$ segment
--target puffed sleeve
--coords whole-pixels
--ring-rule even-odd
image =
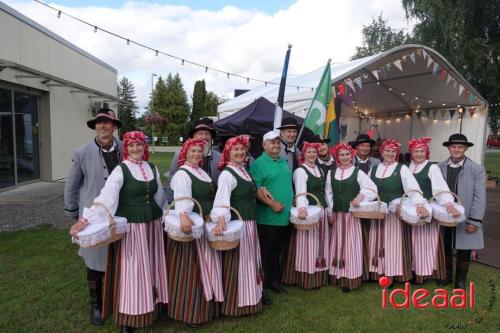
[[[329,212],[332,211],[333,207],[333,190],[331,184],[331,182],[332,172],[336,171],[334,170],[328,170],[326,179],[325,194],[325,199],[328,205],[328,210]]]
[[[401,177],[404,191],[407,192],[410,190],[416,190],[421,192],[412,191],[411,193],[408,193],[408,196],[412,205],[422,204],[426,201],[422,196],[420,187],[417,181],[409,169],[406,165],[402,165],[401,170]]]
[[[174,195],[174,199],[182,197],[192,197],[192,182],[190,177],[186,172],[179,168],[170,181],[170,186],[173,191]],[[175,202],[175,211],[177,214],[184,213],[188,213],[192,212],[194,205],[193,201],[185,199],[187,200],[179,200]]]
[[[220,207],[221,206],[230,206],[230,200],[232,191],[236,188],[237,184],[237,180],[229,171],[225,170],[220,173],[218,180],[218,186],[213,205],[213,208],[210,214],[210,217],[213,222],[217,222],[219,217],[224,217],[225,221],[227,222],[231,220],[231,213],[229,209]]]
[[[156,172],[157,183],[158,187],[157,191],[154,196],[155,200],[158,205],[162,210],[165,209],[166,201],[166,194],[161,182],[161,179],[159,171],[157,167],[155,165],[155,169],[154,172]]]
[[[305,193],[308,192],[307,189],[307,184],[308,176],[304,169],[300,168],[298,168],[294,171],[293,176],[293,181],[295,189],[295,194]],[[310,204],[306,195],[301,195],[296,198],[296,204],[297,208],[307,207]]]
[[[93,200],[106,206],[109,210],[111,215],[114,215],[118,207],[119,197],[120,191],[123,185],[124,176],[122,168],[118,164],[111,173],[108,178],[98,197]]]
[[[377,192],[378,194],[377,188],[375,184],[370,177],[362,171],[360,170],[358,173],[357,180],[360,187],[360,192],[362,195],[362,201],[366,201],[367,202],[375,200],[377,197]]]
[[[438,166],[436,165],[431,165],[429,169],[428,175],[431,181],[432,187],[432,192],[434,196],[437,192],[445,191],[449,191],[449,188]],[[440,205],[444,205],[454,202],[454,197],[449,193],[441,193],[435,198]]]

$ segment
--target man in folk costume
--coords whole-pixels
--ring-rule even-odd
[[[331,225],[331,231],[329,273],[334,283],[339,285],[344,292],[361,287],[363,272],[363,258],[362,225],[359,219],[353,216],[349,210],[351,202],[354,207],[359,207],[362,202],[368,202],[377,198],[377,187],[369,176],[353,165],[353,148],[346,144],[337,144],[334,148],[334,155],[337,162],[337,168],[329,172],[326,179],[326,199],[328,203],[328,208],[332,214]]]
[[[438,166],[429,161],[430,154],[429,143],[433,140],[427,136],[422,138],[413,139],[408,142],[408,146],[411,157],[411,162],[409,168],[415,177],[423,193],[424,198],[427,200],[434,196],[436,201],[447,209],[448,213],[456,218],[460,216],[460,212],[452,205],[454,198],[449,192],[448,186]],[[445,278],[445,262],[444,249],[440,235],[439,223],[433,222],[411,227],[412,243],[412,268],[415,274],[415,282],[420,284],[430,277],[441,280]]]
[[[329,145],[330,139],[328,138],[322,139],[318,136],[316,141],[320,143],[320,147],[318,153],[317,165],[318,165],[323,172],[325,178],[328,173],[328,171],[333,170],[336,166],[335,160],[334,158],[330,153],[329,149]]]
[[[97,113],[95,117],[87,122],[87,126],[96,132],[96,137],[90,142],[77,148],[73,152],[71,168],[66,179],[64,194],[64,210],[66,215],[76,220],[81,216],[84,207],[89,207],[98,195],[112,171],[120,163],[121,143],[113,135],[116,129],[120,128],[122,124],[116,117],[114,111],[103,107]],[[79,255],[84,259],[87,270],[87,277],[90,299],[90,321],[92,325],[101,326],[103,322],[101,313],[102,309],[102,282],[106,268],[107,248],[80,248]]]
[[[484,216],[486,204],[486,191],[485,187],[486,175],[484,167],[474,162],[465,156],[467,149],[474,145],[462,134],[453,134],[448,138],[450,139],[442,144],[449,149],[450,156],[447,160],[439,163],[439,167],[451,191],[457,194],[461,201],[465,209],[466,222],[458,224],[456,227],[448,228],[442,227],[444,241],[446,260],[446,279],[440,281],[439,285],[442,286],[446,285],[452,281],[452,271],[453,267],[452,256],[452,248],[456,249],[457,258],[455,280],[455,288],[465,288],[467,275],[471,259],[471,254],[472,250],[476,250],[483,249],[484,245],[482,222]]]
[[[376,142],[367,134],[363,133],[358,135],[355,141],[348,143],[352,148],[356,150],[354,161],[354,165],[366,174],[368,174],[371,168],[381,163],[379,159],[370,156],[373,147]],[[368,242],[370,224],[370,220],[365,219],[361,219],[363,232],[362,234],[363,242],[363,280],[370,280],[369,267]]]
[[[296,141],[298,133],[299,127],[296,118],[286,118],[282,120],[281,127],[277,128],[280,130],[280,152],[279,156],[287,162],[289,167],[292,172],[299,166],[299,162],[300,151],[296,145]]]
[[[421,218],[427,218],[430,213],[424,206],[426,200],[422,197],[418,183],[408,167],[397,162],[400,151],[400,142],[389,138],[379,147],[384,162],[372,168],[370,172],[370,177],[377,186],[378,191],[381,201],[387,203],[389,211],[383,220],[371,220],[369,239],[369,268],[372,279],[377,280],[382,276],[389,276],[393,283],[395,279],[401,282],[410,280],[412,276],[411,265],[411,242],[410,225],[402,221],[399,216],[400,204],[400,198],[407,192],[410,204],[416,207],[416,213]]]
[[[204,149],[204,155],[202,167],[205,172],[210,176],[216,186],[220,172],[218,168],[218,164],[221,157],[221,153],[213,148],[213,140],[216,136],[216,132],[212,125],[213,121],[209,118],[203,118],[195,122],[194,126],[189,130],[188,137],[191,138],[204,140],[207,142]],[[172,202],[174,198],[174,193],[170,185],[170,180],[178,169],[178,163],[180,150],[176,151],[172,160],[169,172],[169,180],[167,186],[167,198],[168,202]]]
[[[268,293],[270,289],[278,293],[287,293],[281,284],[281,279],[283,263],[282,258],[288,237],[289,217],[293,199],[292,173],[286,161],[280,157],[280,138],[273,130],[263,135],[263,145],[264,151],[260,157],[255,160],[250,169],[250,173],[257,188],[257,224],[264,277],[264,288],[261,302],[266,305],[272,303]]]

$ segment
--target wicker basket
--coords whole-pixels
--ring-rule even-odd
[[[312,230],[318,226],[318,220],[314,223],[310,223],[306,222],[302,223],[298,221],[298,218],[297,221],[291,221],[294,226],[297,230]],[[309,196],[313,198],[316,202],[316,206],[323,208],[319,200],[316,196],[311,193],[305,192],[296,195],[295,194],[295,199],[300,196]]]
[[[176,201],[183,200],[190,200],[194,202],[197,206],[199,210],[201,216],[203,216],[202,212],[202,208],[199,202],[195,199],[191,197],[179,197],[174,200],[168,205],[166,211],[165,209],[163,213],[163,217],[164,217],[169,214],[170,209],[174,206]],[[173,240],[180,242],[189,242],[194,240],[196,238],[191,234],[184,234],[187,236],[183,236],[180,234],[176,234],[168,232],[167,233],[168,237],[172,239]]]
[[[352,215],[357,218],[364,219],[370,219],[381,220],[385,218],[386,213],[380,211],[380,208],[382,204],[380,197],[377,192],[371,189],[368,189],[374,192],[377,196],[378,207],[379,211],[351,211]]]
[[[400,209],[399,218],[401,220],[404,222],[413,226],[424,225],[428,223],[430,223],[429,222],[422,218],[417,222],[409,222],[405,220],[402,216],[402,209]],[[404,202],[404,200],[408,195],[409,193],[416,192],[422,194],[422,192],[418,190],[412,189],[411,189],[402,195],[399,205],[402,207]]]
[[[112,243],[122,239],[125,235],[125,233],[117,233],[116,228],[116,223],[113,218],[113,217],[110,213],[109,209],[103,204],[94,201],[93,206],[95,206],[103,208],[108,216],[109,224],[108,228],[110,233],[110,237],[107,239],[92,246],[88,247],[89,248],[98,248],[105,247]]]
[[[451,222],[442,221],[437,218],[433,217],[438,223],[440,225],[446,227],[455,227],[460,223],[462,223],[460,221],[456,220],[455,221],[450,223]],[[433,195],[429,200],[429,202],[435,201],[435,197],[440,194],[443,193],[449,193],[453,195],[456,199],[458,204],[462,205],[461,204],[461,201],[459,197],[454,193],[450,191],[440,191]]]
[[[212,239],[213,235],[207,230],[207,237],[212,248],[212,249],[220,251],[226,251],[231,250],[235,248],[239,245],[240,239],[227,240],[217,239]],[[243,221],[243,219],[241,215],[235,208],[228,206],[216,206],[222,208],[227,208],[234,212],[238,217],[239,221]],[[206,222],[209,223],[213,223],[211,222]]]

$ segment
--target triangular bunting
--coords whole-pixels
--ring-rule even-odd
[[[391,63],[387,63],[385,67],[386,67],[388,71],[390,70],[392,66]]]
[[[415,52],[411,52],[409,56],[413,63],[417,62],[416,61],[415,56]]]
[[[448,74],[446,82],[446,84],[450,84],[448,83],[450,82],[452,77],[450,76],[452,75]]]
[[[433,62],[433,60],[429,55],[426,68],[429,68]]]
[[[469,114],[472,118],[475,112],[475,107],[470,107],[469,109],[468,107]]]
[[[426,117],[429,117],[430,110],[426,110],[424,111],[423,111]]]
[[[433,70],[433,75],[436,75],[438,73],[439,69],[439,65],[436,63],[434,63]]]
[[[408,56],[407,55],[403,55],[401,58],[402,61],[406,61],[406,60]]]
[[[420,119],[422,115],[422,112],[416,112],[416,115],[418,119]]]
[[[432,110],[431,113],[433,119],[436,119],[437,111],[438,110]]]
[[[464,88],[460,83],[459,88],[459,96],[461,96],[463,91],[464,91]]]
[[[424,49],[422,49],[422,53],[424,60],[426,58],[428,54],[426,50]]]
[[[353,92],[355,92],[356,91],[354,85],[353,81],[349,79],[344,82],[350,87]]]
[[[443,80],[446,78],[447,72],[446,70],[442,69],[440,72],[440,79]]]
[[[454,115],[455,115],[456,111],[455,109],[450,109],[449,111],[450,119],[453,119]]]
[[[402,71],[402,67],[401,60],[397,59],[399,60],[394,61],[393,64],[401,71]]]
[[[362,81],[361,77],[357,77],[359,78],[354,79],[354,81],[358,86],[361,90],[362,88]]]
[[[378,82],[379,78],[378,70],[373,70],[372,73],[374,77],[375,77]]]
[[[458,84],[458,83],[455,79],[454,81],[453,88],[456,89],[456,88]]]
[[[446,117],[446,110],[440,110],[441,119],[445,119]]]
[[[422,55],[422,49],[417,49],[416,54],[420,56]]]

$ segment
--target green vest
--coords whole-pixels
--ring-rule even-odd
[[[301,168],[305,171],[308,176],[307,185],[307,192],[312,194],[318,198],[323,208],[327,207],[327,204],[325,200],[325,177],[321,173],[321,169],[318,168],[320,172],[320,177],[315,176],[304,166],[298,167]],[[311,197],[307,199],[312,199]],[[311,200],[308,201],[311,202]]]
[[[154,175],[153,179],[148,182],[138,180],[134,178],[126,164],[122,162],[119,165],[121,166],[124,177],[122,186],[119,195],[119,203],[115,215],[127,218],[128,223],[145,223],[160,218],[163,213],[161,209],[157,204],[154,198],[158,188],[156,169],[154,165],[149,163]]]
[[[204,218],[209,215],[212,209],[215,195],[215,190],[213,186],[212,182],[206,182],[201,180],[192,174],[191,172],[184,168],[178,169],[187,173],[190,178],[192,182],[191,188],[192,192],[192,197],[200,203],[203,212]],[[200,213],[197,205],[195,204],[193,208],[193,213]]]
[[[224,170],[229,172],[235,177],[237,181],[237,185],[231,193],[230,203],[231,207],[235,208],[241,215],[244,220],[256,220],[257,209],[256,198],[256,187],[253,180],[248,181],[244,179],[236,172],[230,167],[226,167]],[[233,220],[237,218],[233,212],[231,212],[232,218]]]
[[[423,193],[424,198],[428,200],[432,197],[432,184],[428,174],[429,174],[429,170],[431,166],[431,162],[428,162],[426,166],[418,173],[414,174],[414,176],[418,182],[419,186]]]
[[[360,193],[360,188],[357,180],[358,174],[360,170],[357,166],[349,178],[343,180],[339,180],[335,179],[335,171],[332,171],[331,178],[331,184],[333,192],[333,200],[334,204],[333,209],[334,212],[348,212],[349,210],[350,202]]]
[[[379,166],[372,168],[370,176],[374,183],[376,184],[381,201],[388,204],[394,199],[402,197],[404,193],[404,190],[401,178],[401,169],[402,165],[398,163],[392,175],[386,178],[381,179],[376,177],[376,173],[377,167],[384,167],[382,163]]]

